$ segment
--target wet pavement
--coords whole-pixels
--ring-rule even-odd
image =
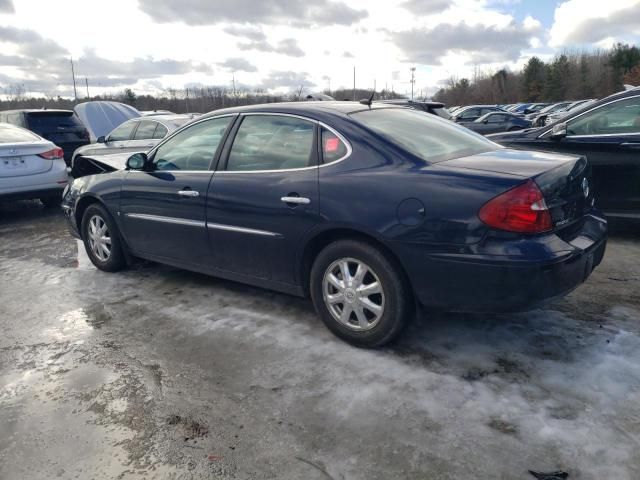
[[[150,263],[141,263],[119,274],[100,273],[90,264],[81,244],[67,234],[61,213],[43,209],[37,201],[0,205],[0,479],[369,479],[529,479],[527,469],[570,472],[570,479],[640,479],[640,236],[613,237],[604,261],[585,286],[543,310],[505,316],[422,315],[393,347],[375,351],[358,350],[335,339],[323,326],[307,301]]]

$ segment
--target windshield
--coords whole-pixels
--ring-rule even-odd
[[[430,163],[434,163],[498,149],[498,145],[471,131],[452,122],[440,119],[433,115],[428,115],[408,109],[386,108],[362,111],[351,114],[352,118],[371,130],[410,153]]]

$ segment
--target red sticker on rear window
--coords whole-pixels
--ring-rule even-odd
[[[330,137],[332,138],[327,138],[325,141],[324,151],[327,153],[332,153],[338,151],[339,147],[339,139],[336,137]]]

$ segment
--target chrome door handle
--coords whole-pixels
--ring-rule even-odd
[[[199,196],[199,192],[198,191],[190,190],[180,190],[179,192],[178,190],[178,195],[184,196],[187,197],[197,197]]]
[[[306,205],[311,203],[309,198],[301,197],[296,197],[286,196],[281,198],[281,201],[288,204],[302,204]]]

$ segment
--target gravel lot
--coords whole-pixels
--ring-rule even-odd
[[[570,479],[639,479],[640,467],[640,236],[623,235],[612,238],[603,263],[583,287],[544,310],[507,316],[422,315],[393,347],[376,351],[358,350],[335,339],[321,324],[307,301],[145,262],[117,275],[98,272],[89,262],[81,244],[67,234],[61,213],[43,209],[38,202],[19,202],[0,206],[0,479],[92,478],[159,479],[529,479],[528,469],[570,472]]]

